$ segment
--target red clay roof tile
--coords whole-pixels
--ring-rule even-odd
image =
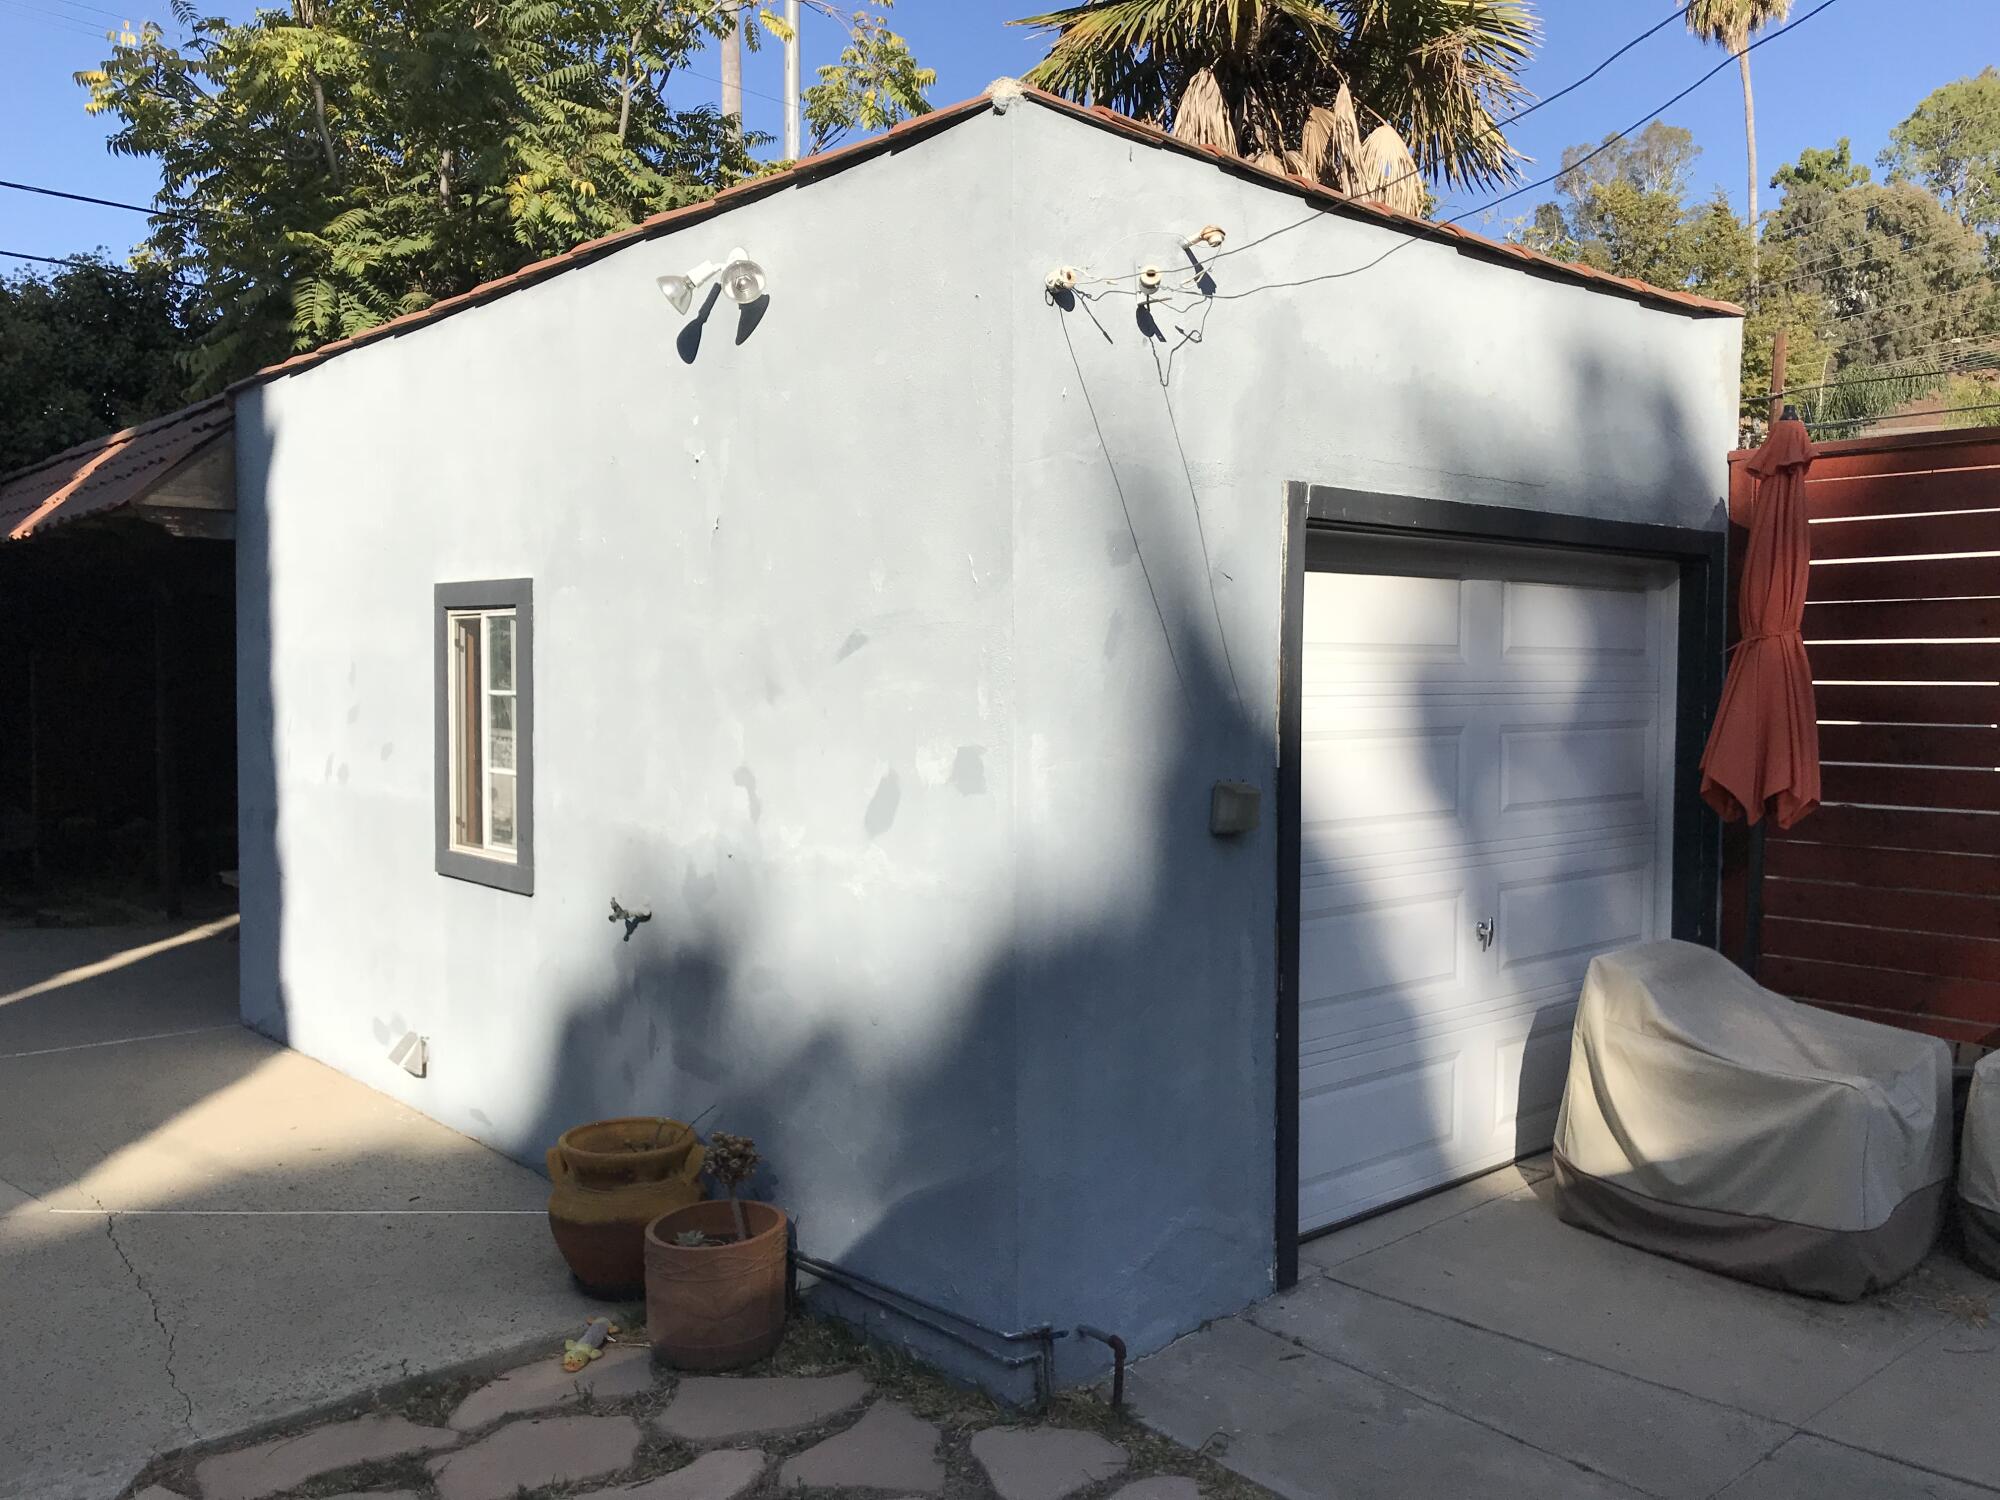
[[[75,446],[0,479],[0,538],[16,542],[59,522],[108,511],[138,500],[182,461],[210,443],[227,437],[233,419],[224,398],[218,396],[147,423]]]

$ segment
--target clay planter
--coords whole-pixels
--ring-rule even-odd
[[[594,1295],[616,1299],[638,1296],[645,1281],[645,1226],[659,1215],[701,1200],[700,1168],[706,1151],[689,1125],[656,1117],[616,1118],[579,1126],[565,1132],[546,1156],[552,1187],[548,1208],[550,1226],[558,1248],[581,1286]]]
[[[719,1199],[682,1208],[659,1217],[644,1231],[647,1329],[656,1353],[677,1368],[692,1372],[736,1369],[771,1354],[782,1338],[786,1315],[788,1223],[785,1213],[768,1204],[745,1201],[741,1203],[750,1238],[736,1242],[736,1225],[729,1201]],[[700,1246],[679,1246],[676,1236],[690,1229],[724,1242]]]

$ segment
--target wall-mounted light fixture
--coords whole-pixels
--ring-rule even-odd
[[[1200,245],[1212,250],[1219,250],[1227,240],[1226,231],[1218,225],[1210,224],[1205,226],[1183,242],[1186,248],[1192,249]]]
[[[768,276],[763,266],[749,257],[741,246],[731,249],[728,259],[721,263],[705,261],[684,273],[661,276],[657,280],[658,288],[677,311],[684,314],[690,312],[696,291],[710,280],[720,278],[722,292],[740,306],[754,303],[764,296],[768,285]]]

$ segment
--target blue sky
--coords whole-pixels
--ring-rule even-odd
[[[1754,54],[1762,176],[1803,148],[1851,136],[1858,159],[1872,161],[1891,129],[1930,89],[2000,59],[2000,4],[1993,0],[1838,0],[1826,13]],[[71,73],[102,59],[104,28],[165,11],[155,0],[126,11],[123,0],[0,0],[0,177],[145,203],[158,181],[149,163],[113,157],[104,149],[105,125],[86,115]],[[1674,26],[1636,49],[1593,83],[1522,122],[1509,136],[1538,163],[1531,176],[1553,170],[1564,146],[1626,127],[1723,58]],[[977,93],[994,78],[1021,73],[1041,54],[1031,34],[1003,24],[1032,0],[900,0],[895,17],[922,60],[940,72],[932,101],[944,104]],[[1526,81],[1540,95],[1560,89],[1671,8],[1671,0],[1535,0],[1545,37]],[[120,255],[140,237],[146,222],[137,215],[0,191],[0,249],[59,256],[103,246]],[[1703,149],[1695,177],[1701,191],[1720,184],[1740,207],[1745,185],[1741,96],[1733,66],[1663,117],[1693,130]],[[775,48],[748,58],[746,114],[752,127],[776,130],[783,65]],[[680,100],[714,99],[714,59],[703,56],[680,79]],[[823,20],[806,28],[807,70],[838,51],[839,33]],[[1546,195],[1536,192],[1469,223],[1496,233]],[[1477,198],[1450,199],[1453,212],[1472,205]]]

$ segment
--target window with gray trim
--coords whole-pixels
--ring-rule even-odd
[[[436,857],[437,873],[525,895],[533,892],[533,620],[531,579],[437,584],[434,597]]]

